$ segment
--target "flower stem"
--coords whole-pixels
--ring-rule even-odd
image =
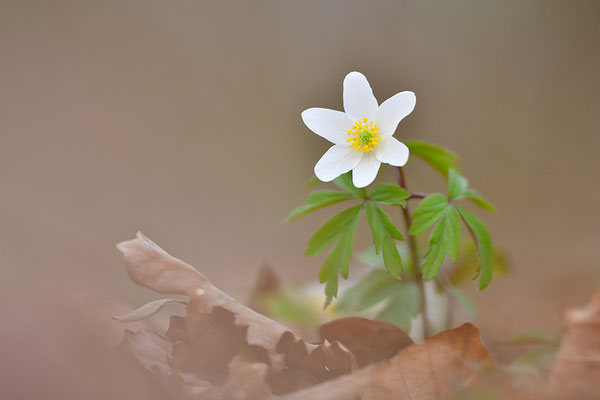
[[[409,247],[412,262],[415,273],[415,279],[419,289],[420,297],[422,321],[423,333],[424,339],[430,338],[430,329],[428,316],[424,283],[418,261],[419,257],[415,238],[408,233],[411,226],[411,217],[407,206],[405,207],[400,207],[403,215],[406,228],[406,235]],[[406,181],[402,167],[397,167],[398,184],[407,191]]]

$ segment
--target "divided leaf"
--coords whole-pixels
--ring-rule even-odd
[[[480,263],[478,268],[476,277],[479,276],[479,289],[482,290],[490,283],[492,276],[493,269],[492,266],[492,243],[490,234],[486,227],[480,219],[473,214],[463,208],[457,207],[457,209],[461,217],[467,226],[477,245],[479,253]]]
[[[435,277],[438,273],[447,253],[454,262],[457,258],[461,235],[461,230],[459,214],[453,205],[447,204],[437,224],[431,233],[428,242],[430,249],[425,257],[425,262],[422,268],[424,279],[429,280]]]
[[[406,282],[395,279],[388,274],[381,271],[373,271],[354,286],[344,293],[337,304],[338,311],[346,313],[352,313],[361,312],[383,303],[383,309],[377,314],[376,319],[388,322],[400,327],[406,332],[410,331],[412,318],[417,315],[420,309],[420,301],[417,285],[413,282]]]
[[[315,191],[308,196],[306,203],[296,208],[286,217],[285,221],[291,221],[299,217],[316,210],[339,202],[353,198],[353,196],[347,193],[332,191]]]
[[[309,241],[308,247],[305,253],[308,256],[313,256],[319,254],[324,250],[332,243],[346,232],[348,226],[358,217],[362,206],[360,205],[348,209],[336,215],[332,218],[313,234]]]
[[[362,206],[357,206],[344,211],[337,215],[329,221],[312,237],[307,250],[308,255],[310,250],[318,250],[317,253],[312,252],[309,254],[316,254],[325,248],[339,236],[340,239],[331,252],[324,261],[319,273],[319,281],[326,284],[325,290],[326,298],[325,308],[330,304],[333,298],[337,296],[338,286],[338,276],[341,272],[343,279],[347,279],[349,272],[349,262],[351,258],[357,224]],[[311,249],[311,242],[313,246]]]
[[[375,202],[380,204],[393,205],[400,205],[405,208],[406,204],[406,199],[411,196],[406,190],[396,185],[390,184],[379,184],[372,189],[370,193],[370,199]]]
[[[420,202],[412,217],[412,223],[409,232],[412,235],[417,235],[430,227],[440,218],[448,204],[448,200],[446,196],[440,193],[435,193],[427,196]]]
[[[341,175],[333,181],[338,187],[358,198],[363,199],[367,197],[367,192],[365,188],[356,188],[352,181],[351,171],[346,173]]]
[[[415,155],[421,158],[442,175],[445,180],[448,176],[449,169],[459,169],[457,163],[461,160],[458,156],[450,151],[438,146],[422,141],[413,141],[409,142],[405,142],[409,149],[411,155]]]
[[[481,195],[475,190],[468,188],[468,183],[467,179],[455,170],[450,168],[448,178],[448,195],[449,199],[459,199],[466,198],[472,201],[476,205],[481,208],[492,213],[496,211],[494,206],[489,202],[481,197]]]
[[[402,268],[402,263],[401,258],[396,247],[395,240],[402,240],[403,238],[401,234],[381,208],[371,202],[366,202],[366,215],[372,234],[377,254],[383,249],[383,258],[385,267],[392,276],[399,278]]]

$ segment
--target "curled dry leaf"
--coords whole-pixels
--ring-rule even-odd
[[[481,366],[491,364],[494,360],[482,342],[477,328],[470,324],[465,324],[458,328],[439,333],[422,344],[413,344],[403,349],[391,359],[367,366],[346,375],[297,392],[276,398],[280,400],[322,399],[333,400],[353,400],[357,399],[398,400],[406,399],[419,400],[440,399],[473,383],[478,375],[478,370]]]
[[[152,316],[159,312],[165,305],[172,302],[176,302],[182,304],[187,304],[187,302],[175,299],[160,299],[148,303],[137,309],[132,312],[125,314],[117,316],[113,316],[112,318],[118,321],[125,322],[131,322],[143,320]]]
[[[564,322],[566,332],[562,340],[549,377],[549,389],[555,398],[566,399],[600,399],[600,293],[597,293],[587,305],[581,308],[569,310],[565,315]]]
[[[323,340],[336,341],[340,342],[354,354],[356,358],[358,366],[362,366],[393,357],[397,352],[413,343],[412,339],[400,328],[387,322],[371,320],[359,317],[348,317],[335,320],[319,327],[319,335]]]
[[[252,380],[256,379],[257,373],[274,393],[287,393],[350,372],[356,368],[356,362],[351,352],[337,342],[317,345],[307,343],[284,326],[248,308],[215,287],[200,273],[189,265],[170,255],[139,232],[137,238],[121,243],[117,246],[124,254],[128,274],[135,283],[160,293],[181,294],[190,297],[186,317],[172,316],[167,336],[173,345],[169,366],[172,372],[187,381],[208,382],[217,388],[212,390],[213,394],[226,389],[227,393],[235,392],[233,385],[241,388],[240,373],[235,380],[232,371],[254,371]],[[226,397],[211,397],[206,394],[205,398],[230,398]]]

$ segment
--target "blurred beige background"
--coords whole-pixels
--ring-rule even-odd
[[[399,91],[411,90],[417,93],[417,107],[396,132],[397,139],[424,139],[451,148],[462,156],[464,170],[472,185],[497,205],[498,214],[485,217],[496,243],[510,251],[514,273],[508,278],[496,278],[489,289],[475,295],[482,311],[480,324],[497,339],[526,328],[543,327],[558,332],[561,309],[584,302],[600,284],[600,234],[598,210],[600,167],[600,2],[594,1],[163,1],[5,1],[0,1],[0,258],[3,308],[10,309],[43,299],[58,288],[65,294],[117,301],[136,306],[156,295],[132,285],[114,243],[133,237],[138,229],[178,257],[194,265],[223,289],[244,300],[259,267],[268,262],[290,281],[315,279],[321,259],[304,258],[303,250],[310,235],[330,214],[327,210],[288,225],[280,222],[290,209],[305,200],[302,185],[311,177],[314,164],[329,145],[303,126],[299,112],[313,106],[342,109],[341,84],[345,74],[355,69],[367,75],[380,102]],[[442,190],[442,180],[417,160],[408,164],[409,186],[416,190]],[[363,233],[356,247],[367,247],[370,238]],[[393,178],[388,170],[381,179]]]

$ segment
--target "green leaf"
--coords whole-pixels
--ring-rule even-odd
[[[517,385],[529,376],[541,376],[544,371],[550,370],[557,350],[556,347],[541,347],[528,351],[524,353],[504,368],[508,372],[521,378],[513,383]]]
[[[459,170],[457,163],[460,161],[459,157],[455,154],[441,147],[422,141],[413,141],[409,142],[405,142],[409,149],[411,155],[415,155],[421,158],[442,175],[445,180],[448,176],[449,169]]]
[[[404,240],[403,236],[393,223],[391,221],[389,217],[381,208],[377,207],[377,211],[383,225],[387,231],[394,239],[399,240],[399,241]]]
[[[477,312],[475,304],[471,300],[466,294],[457,288],[451,285],[447,285],[445,288],[473,317],[477,316]]]
[[[469,229],[474,241],[477,243],[479,254],[480,263],[477,270],[480,274],[479,285],[479,289],[482,290],[490,283],[493,271],[492,264],[492,244],[491,237],[486,227],[480,219],[473,214],[463,208],[457,207],[461,217]]]
[[[399,279],[401,274],[402,268],[402,261],[396,247],[394,239],[390,236],[386,235],[383,241],[382,246],[384,263],[387,270],[392,276]]]
[[[558,345],[560,342],[560,338],[545,331],[541,329],[536,329],[531,331],[518,333],[515,334],[508,339],[505,340],[501,343],[510,344],[533,344]]]
[[[343,294],[337,304],[337,310],[343,313],[353,313],[362,312],[378,305],[384,303],[384,307],[382,311],[377,314],[376,319],[386,321],[394,324],[409,332],[411,320],[420,310],[420,300],[418,288],[414,282],[407,282],[396,280],[387,273],[377,270],[369,274],[358,283]]]
[[[440,218],[448,203],[448,198],[444,195],[439,193],[435,193],[427,196],[420,202],[413,215],[411,226],[408,233],[412,235],[417,235],[430,227]]]
[[[313,307],[301,296],[282,292],[280,293],[273,293],[264,295],[260,299],[265,306],[268,315],[276,319],[289,321],[299,325],[308,326],[313,326],[318,321],[318,317]]]
[[[338,283],[338,275],[341,274],[344,279],[347,279],[349,272],[349,262],[351,258],[355,236],[356,228],[358,224],[361,206],[357,206],[345,211],[353,211],[349,214],[353,218],[347,223],[340,239],[323,263],[319,273],[319,279],[321,283],[326,283],[325,290],[326,298],[325,309],[331,302],[333,297],[337,297]]]
[[[388,235],[387,231],[381,220],[380,213],[376,210],[380,209],[370,201],[365,204],[365,211],[367,219],[370,229],[372,233],[373,241],[377,255],[380,252],[382,244],[384,240]]]
[[[350,171],[346,173],[341,175],[333,181],[336,185],[347,192],[351,194],[355,197],[363,199],[367,197],[367,192],[365,188],[356,188],[352,181],[352,176]]]
[[[374,186],[370,193],[370,198],[371,200],[380,204],[393,205],[400,205],[404,207],[406,206],[406,199],[411,196],[406,190],[396,185],[390,184],[381,184]]]
[[[475,190],[468,188],[468,183],[467,179],[455,170],[450,168],[448,180],[449,193],[448,195],[449,199],[457,199],[455,200],[466,198],[470,200],[479,207],[485,210],[493,213],[496,211],[493,205],[489,202],[481,197],[481,195]]]
[[[472,201],[476,205],[480,208],[495,214],[496,210],[495,207],[488,201],[483,198],[479,193],[472,189],[468,189],[464,194],[464,197]]]
[[[395,289],[386,306],[375,318],[384,321],[394,324],[402,328],[405,332],[409,332],[411,328],[411,319],[419,313],[420,309],[420,300],[418,288],[414,282],[397,282]]]
[[[313,234],[309,241],[308,247],[305,253],[308,256],[313,256],[319,254],[338,238],[343,235],[347,228],[354,220],[358,218],[362,205],[359,205],[343,211],[332,218]]]
[[[435,277],[438,273],[444,261],[446,253],[455,262],[457,258],[461,235],[459,214],[453,205],[448,204],[445,208],[439,221],[431,233],[428,243],[430,248],[425,257],[425,262],[422,268],[424,279],[429,280]]]
[[[296,208],[286,217],[285,221],[291,221],[310,212],[345,200],[353,198],[350,194],[334,191],[315,191],[309,195],[305,204]]]
[[[343,313],[349,313],[360,312],[376,305],[385,300],[393,294],[395,284],[400,281],[393,278],[387,273],[381,270],[377,270],[368,274],[353,287],[345,291],[337,304],[337,310]]]
[[[393,224],[387,214],[376,205],[371,202],[366,202],[365,209],[368,223],[371,230],[377,254],[380,252],[384,239],[390,235],[397,240],[403,240],[403,237],[399,230]]]
[[[451,199],[458,198],[461,196],[463,196],[468,186],[468,182],[466,178],[453,169],[449,169],[448,186],[448,198]]]
[[[479,257],[477,248],[474,242],[469,241],[467,242],[463,242],[460,252],[460,257],[454,265],[450,274],[450,281],[455,286],[459,286],[471,280],[474,271],[476,271],[479,265]],[[492,253],[492,263],[493,275],[504,276],[508,275],[510,271],[506,254],[504,250],[494,247]]]

